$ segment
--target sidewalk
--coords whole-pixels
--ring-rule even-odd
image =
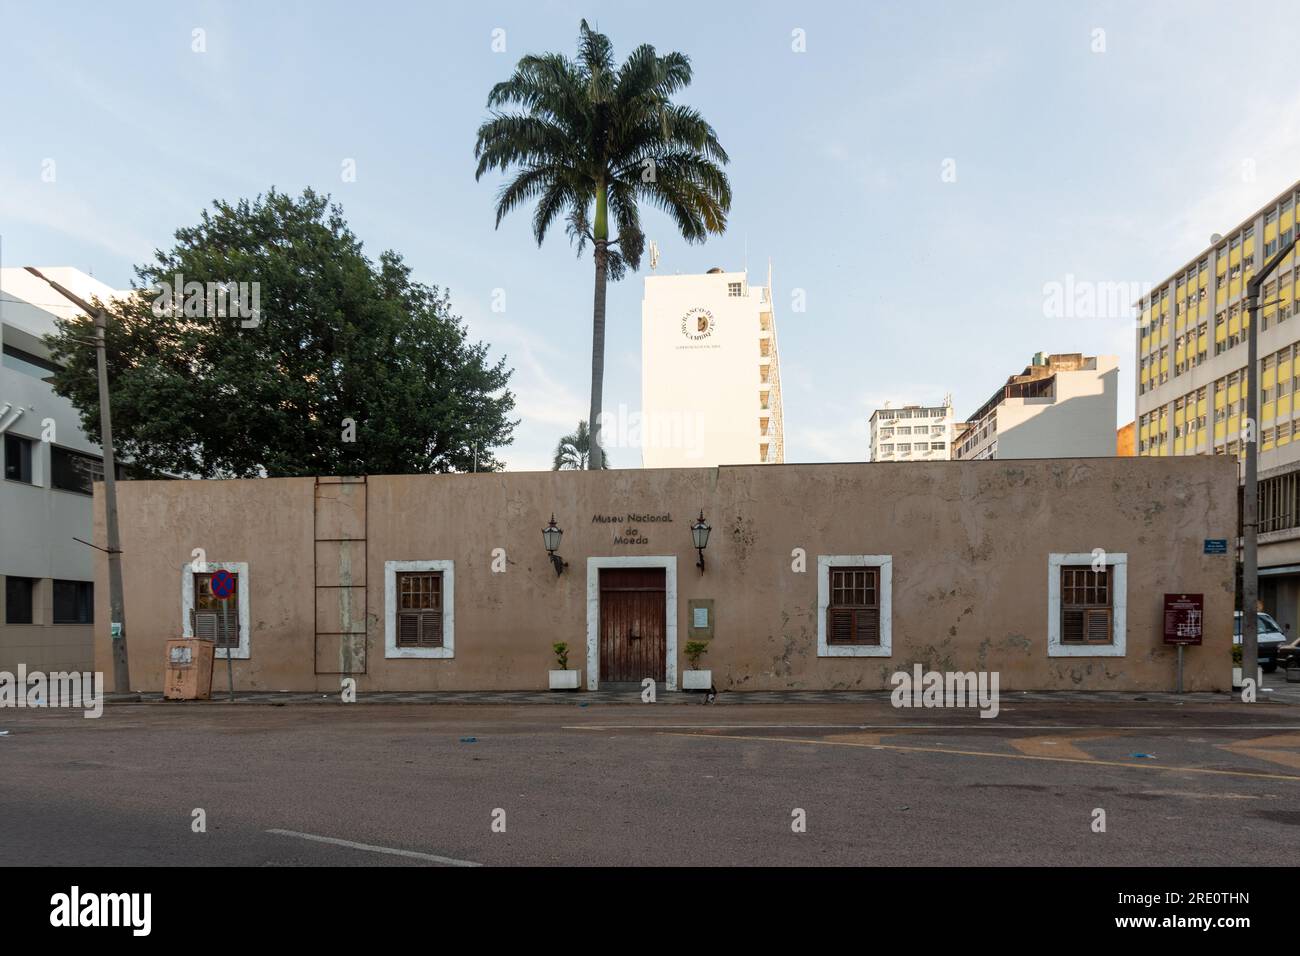
[[[431,704],[554,705],[585,706],[592,704],[641,704],[639,692],[598,690],[569,692],[523,691],[357,693],[356,704]],[[1158,703],[1236,703],[1239,697],[1226,693],[1153,693],[1073,691],[1008,691],[999,695],[1002,707],[1025,701],[1067,703],[1145,702]],[[890,691],[774,691],[734,692],[720,691],[713,706],[777,704],[819,704],[887,702]],[[302,692],[269,692],[237,693],[233,703],[243,705],[341,705],[340,693]],[[215,688],[210,701],[166,701],[159,692],[124,695],[109,694],[107,703],[142,703],[178,706],[231,705],[227,692]],[[1261,703],[1300,704],[1300,684],[1289,685],[1267,674],[1265,692],[1261,694]],[[657,696],[657,704],[704,705],[705,695],[697,692],[660,692]]]

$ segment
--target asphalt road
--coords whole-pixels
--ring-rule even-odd
[[[605,864],[1026,865],[1294,865],[1300,833],[1300,707],[1286,704],[1019,702],[1005,700],[997,720],[980,719],[974,711],[895,710],[885,701],[864,704],[719,706],[607,705],[408,705],[286,706],[111,704],[98,721],[61,711],[0,711],[0,839],[0,863],[7,865],[586,865]],[[203,809],[207,832],[193,832],[194,810]],[[805,811],[806,833],[792,829],[796,809]],[[1094,832],[1095,810],[1105,812],[1105,832]]]

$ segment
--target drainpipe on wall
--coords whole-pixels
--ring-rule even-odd
[[[19,407],[16,414],[11,418],[6,421],[6,417],[10,411],[14,407],[12,403],[6,402],[0,410],[0,435],[5,432],[24,415],[25,409]]]

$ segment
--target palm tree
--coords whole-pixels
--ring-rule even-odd
[[[639,267],[644,245],[637,202],[644,201],[668,213],[688,242],[703,242],[709,234],[723,233],[731,201],[730,183],[720,167],[729,161],[712,127],[692,108],[671,102],[671,97],[690,83],[692,72],[688,56],[674,52],[660,57],[651,45],[638,46],[620,67],[615,65],[610,39],[581,22],[576,61],[558,53],[523,56],[509,79],[494,86],[487,100],[491,116],[478,129],[476,180],[491,168],[512,175],[496,198],[496,226],[515,207],[536,199],[532,230],[539,246],[558,214],[566,213],[568,233],[580,256],[590,240],[595,263],[591,400],[589,416],[594,438],[589,468],[600,468],[603,458],[599,440],[603,383],[606,284]],[[610,239],[609,217],[617,224],[618,238]]]
[[[554,457],[553,470],[580,470],[589,468],[609,469],[608,458],[601,454],[599,463],[591,463],[592,438],[586,421],[580,421],[575,432],[565,436],[558,443]]]

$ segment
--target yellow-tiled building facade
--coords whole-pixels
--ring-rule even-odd
[[[1218,454],[1244,458],[1243,432],[1248,384],[1244,291],[1247,280],[1277,252],[1295,241],[1300,181],[1263,206],[1150,291],[1138,304],[1136,442],[1138,456]],[[1258,339],[1260,522],[1260,591],[1266,606],[1293,635],[1300,629],[1300,434],[1300,406],[1294,398],[1300,387],[1300,300],[1297,296],[1297,257],[1293,252],[1260,288]]]

